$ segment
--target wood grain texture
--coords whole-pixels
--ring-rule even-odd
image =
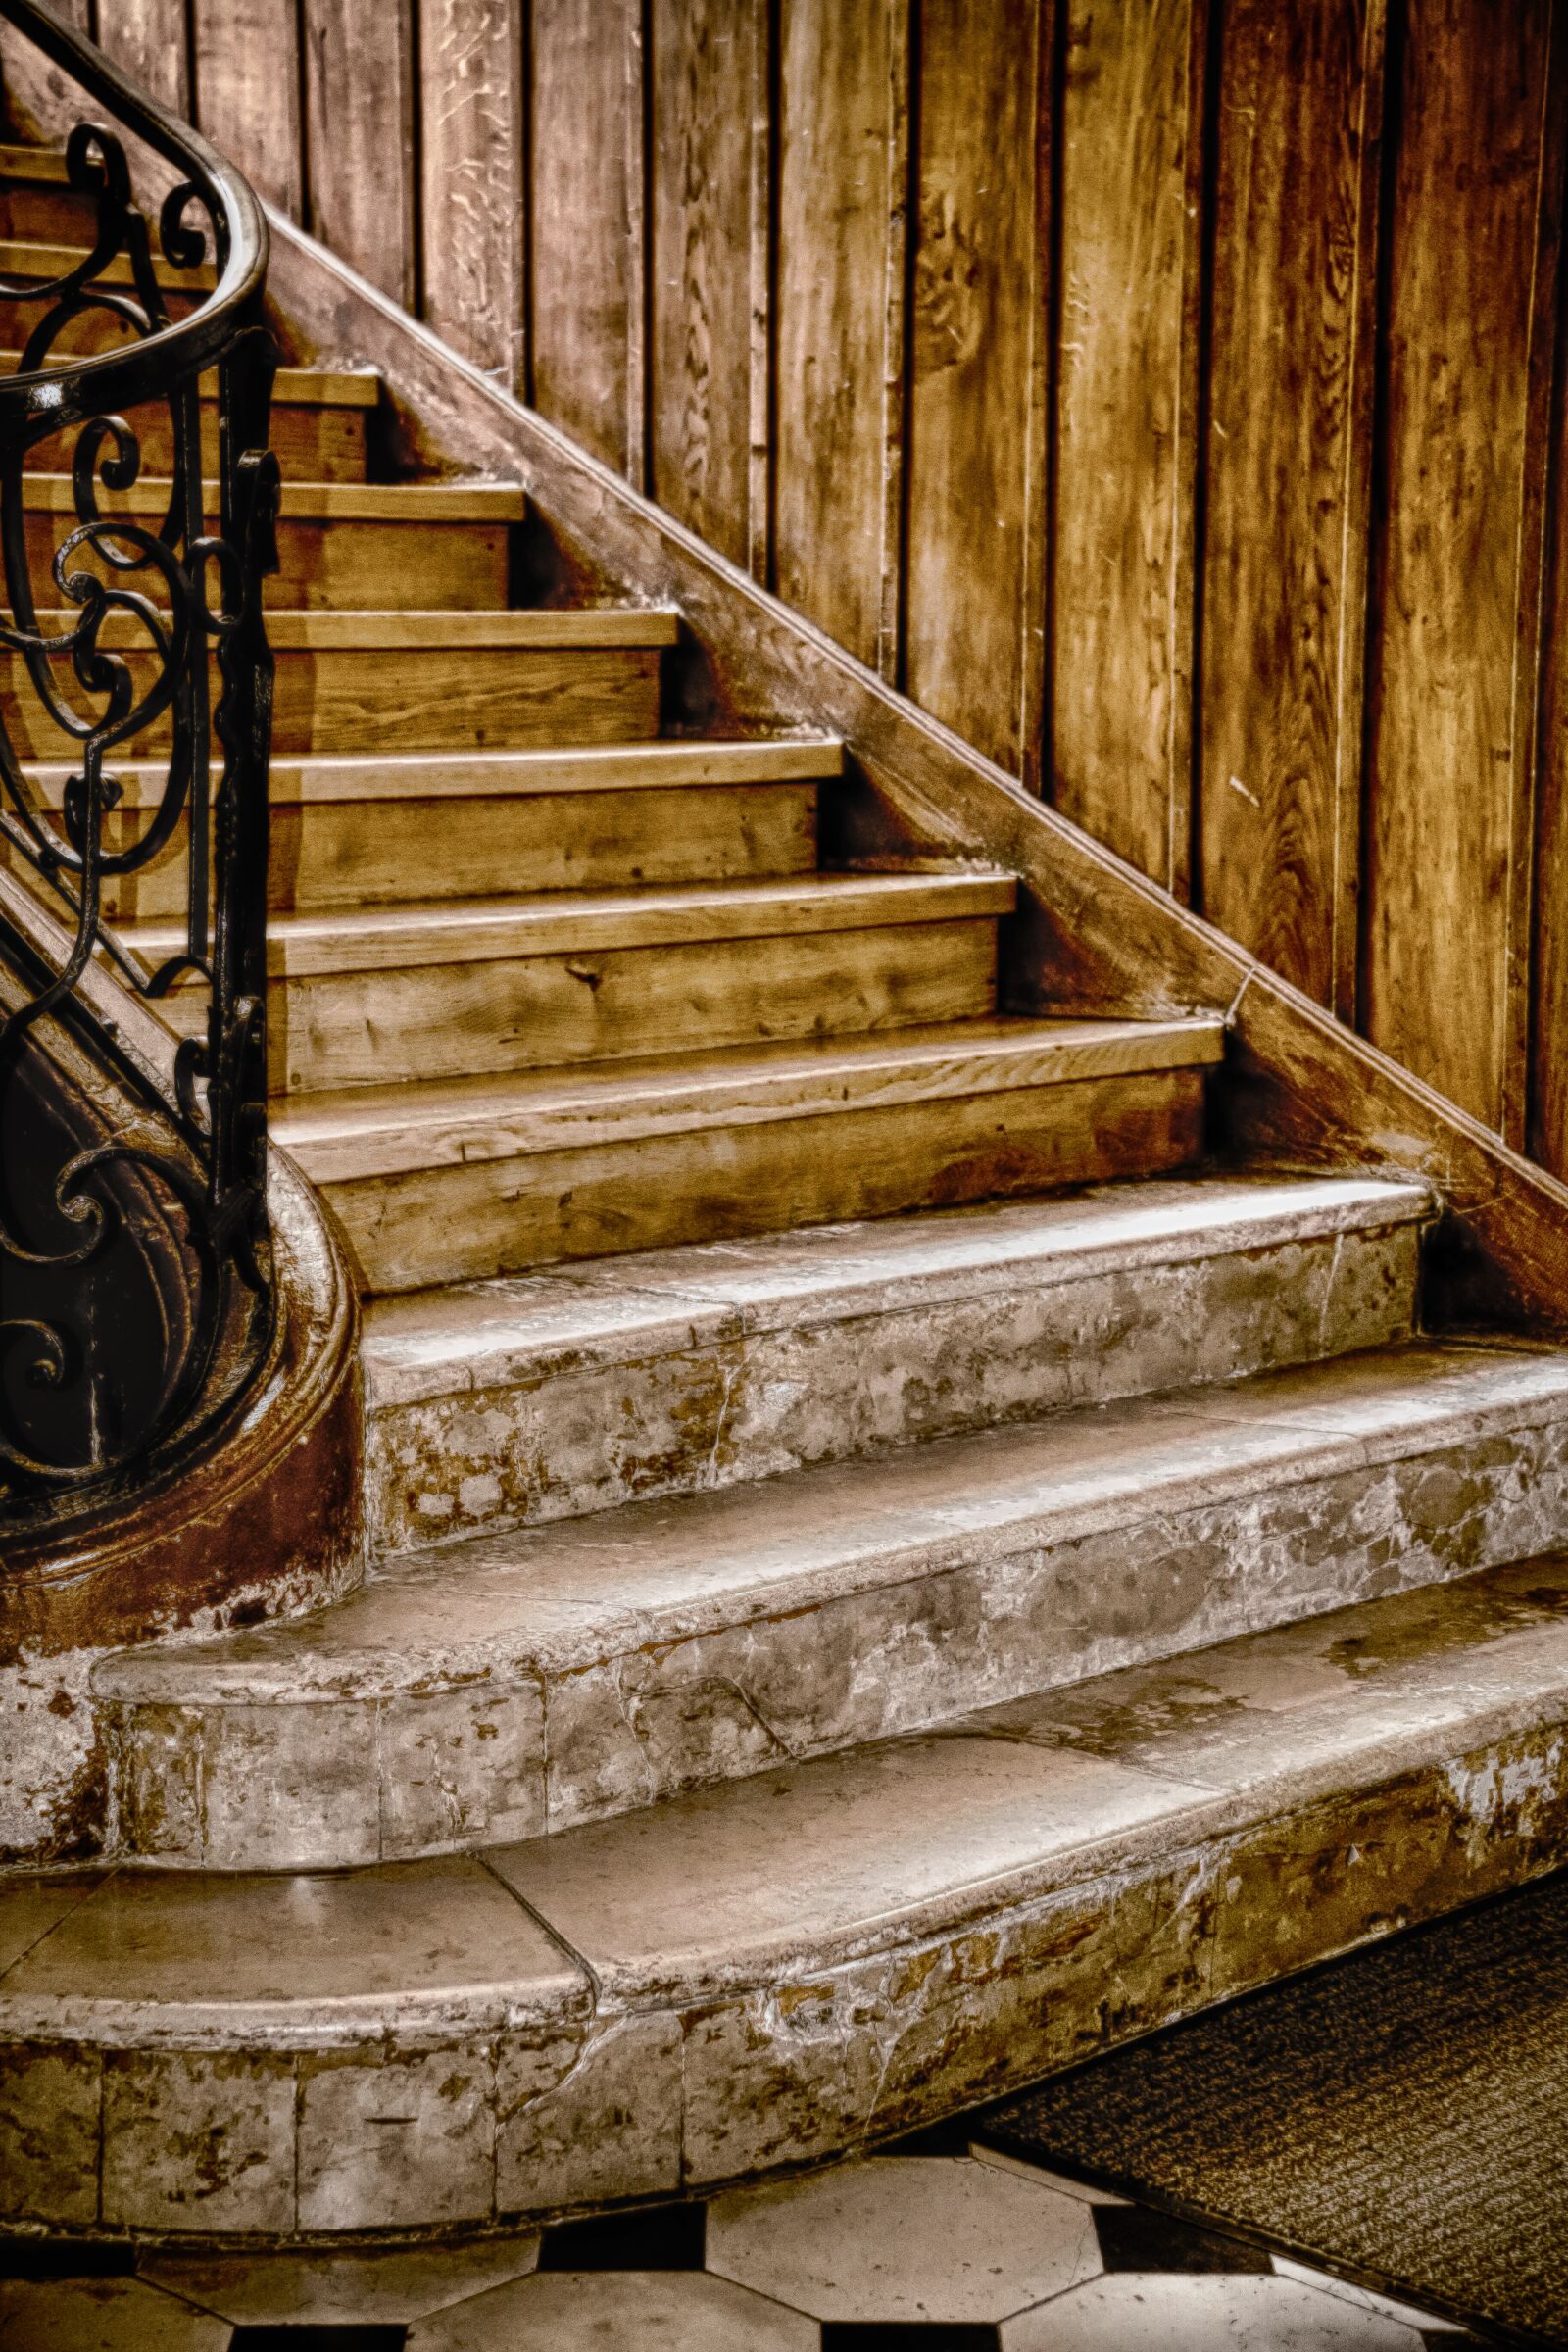
[[[1533,1001],[1530,1045],[1530,1096],[1526,1148],[1558,1177],[1568,1176],[1568,285],[1564,284],[1559,241],[1554,403],[1546,417],[1548,471],[1544,502],[1543,631],[1541,640],[1538,827],[1535,883]],[[1568,28],[1562,10],[1557,11],[1555,71],[1561,74]],[[1558,173],[1555,226],[1560,236],[1564,189]]]
[[[766,410],[767,219],[760,160],[766,148],[766,11],[762,0],[652,0],[652,382],[650,481],[659,501],[731,559],[760,572],[766,549],[765,473],[753,462],[757,420]]]
[[[184,0],[98,0],[96,37],[100,46],[166,107],[182,116],[189,110],[190,78]]]
[[[671,1245],[694,1233],[719,1238],[1039,1191],[1050,1186],[1170,1170],[1192,1162],[1201,1147],[1203,1081],[1199,1071],[1177,1070],[1057,1086],[840,1110],[836,1113],[701,1130],[509,1159],[428,1168],[398,1177],[322,1181],[367,1290],[386,1294],[546,1263]],[[296,1154],[311,1172],[313,1149],[298,1145]]]
[[[1207,0],[1151,0],[1147,8],[1103,9],[1087,0],[1059,0],[1068,9],[1060,110],[1059,324],[1053,589],[1052,795],[1057,808],[1180,897],[1188,896],[1191,835],[1195,463],[1198,431],[1199,235]]]
[[[906,658],[907,690],[915,700],[1015,774],[1023,768],[1025,710],[1039,707],[1033,675],[1044,662],[1043,611],[1030,606],[1029,583],[1039,572],[1028,542],[1046,523],[1038,371],[1046,365],[1046,276],[1036,234],[1040,60],[1050,15],[1046,0],[981,12],[958,0],[924,0],[920,23],[918,190],[909,385]]]
[[[522,0],[420,0],[419,27],[423,313],[435,329],[513,390],[523,388],[525,364],[523,265],[525,226],[522,25]]]
[[[642,485],[646,460],[646,364],[645,171],[641,0],[534,0],[531,25],[530,224],[533,404],[599,457]]]
[[[1388,319],[1388,517],[1381,555],[1370,758],[1362,1022],[1375,1042],[1494,1127],[1502,1124],[1511,1024],[1510,963],[1515,859],[1529,853],[1519,822],[1530,780],[1519,773],[1514,708],[1526,479],[1529,356],[1551,11],[1526,0],[1422,0],[1410,10],[1403,59],[1400,137],[1394,175]]]
[[[908,98],[908,0],[872,0],[849,10],[825,0],[784,0],[781,17],[774,567],[778,591],[860,659],[892,678],[898,660]]]
[[[675,599],[706,656],[704,702],[711,711],[835,730],[869,786],[862,834],[865,851],[895,843],[980,857],[1024,876],[1038,986],[1057,1006],[1145,1016],[1241,1003],[1219,1103],[1232,1149],[1245,1159],[1272,1156],[1303,1166],[1381,1166],[1413,1170],[1443,1183],[1456,1253],[1431,1293],[1434,1316],[1499,1317],[1536,1331],[1568,1332],[1568,1188],[1509,1151],[1494,1134],[1290,987],[1051,808],[1025,797],[997,768],[732,570],[660,510],[449,353],[420,327],[283,227],[274,238],[273,286],[320,350],[347,351],[379,368],[421,417],[432,459],[519,477],[569,556],[649,599]]]
[[[416,281],[413,0],[303,0],[307,131],[309,151],[308,225],[368,279],[406,306],[413,306]],[[433,238],[448,234],[440,219],[430,228]]]
[[[197,125],[247,174],[259,192],[296,220],[304,215],[302,149],[300,28],[296,0],[192,0],[194,100]]]
[[[1354,871],[1340,871],[1341,792],[1359,800],[1360,699],[1344,707],[1342,652],[1365,630],[1364,611],[1346,609],[1347,551],[1366,541],[1369,411],[1358,390],[1371,379],[1371,353],[1359,345],[1359,290],[1375,266],[1377,148],[1363,157],[1364,65],[1369,20],[1363,0],[1237,0],[1224,11],[1219,91],[1204,545],[1200,902],[1211,919],[1310,995],[1331,1003],[1341,943],[1354,928]]]

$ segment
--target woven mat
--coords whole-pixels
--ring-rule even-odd
[[[1561,2347],[1568,2344],[1568,1876],[1560,1876],[1270,1988],[1074,2071],[990,2111],[975,2136],[1198,2218],[1231,2226],[1422,2307]]]

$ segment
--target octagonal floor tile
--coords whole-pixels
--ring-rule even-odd
[[[725,2278],[696,2273],[601,2271],[588,2273],[541,2272],[418,2323],[410,2331],[405,2352],[818,2352],[819,2330],[809,2320]]]
[[[1424,2352],[1417,2330],[1311,2287],[1274,2276],[1167,2276],[1123,2272],[1098,2280],[1007,2322],[1000,2330],[1001,2352]]]
[[[235,2324],[351,2324],[411,2322],[530,2273],[538,2260],[539,2238],[530,2235],[467,2246],[422,2246],[389,2250],[149,2255],[140,2262],[141,2277]]]
[[[709,2269],[825,2321],[913,2324],[994,2322],[1099,2275],[1101,2264],[1092,2207],[1050,2186],[961,2158],[887,2158],[771,2188],[719,2195],[709,2206],[707,2255]]]
[[[67,2280],[14,2278],[0,2281],[0,2343],[22,2352],[226,2352],[231,2332],[226,2321],[185,2306],[138,2279],[127,2278],[83,2278]]]

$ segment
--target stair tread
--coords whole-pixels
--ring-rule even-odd
[[[1010,874],[954,869],[946,873],[813,874],[778,879],[724,881],[684,886],[647,885],[589,892],[561,891],[476,900],[407,901],[392,905],[272,915],[268,930],[269,972],[297,976],[720,939],[739,939],[1002,914],[1011,910],[1017,885]],[[184,925],[169,920],[120,926],[124,944],[154,957],[172,953],[184,938]]]
[[[273,651],[408,651],[534,650],[585,648],[662,649],[679,642],[679,613],[663,608],[606,607],[560,611],[520,609],[371,610],[268,609],[268,636]],[[147,631],[131,614],[112,612],[98,635],[103,646],[134,651],[147,647]],[[38,612],[39,625],[51,635],[62,635],[80,624],[78,611],[49,610]]]
[[[273,386],[273,406],[338,407],[367,410],[378,404],[381,380],[377,371],[367,369],[318,368],[287,366],[277,369]],[[0,373],[17,372],[22,357],[20,348],[0,349]],[[215,383],[204,388],[204,398],[215,402],[217,392]]]
[[[350,755],[279,757],[271,763],[271,799],[274,805],[309,805],[364,800],[507,797],[605,790],[673,789],[831,780],[843,771],[843,746],[835,737],[657,742],[493,752],[390,754],[372,760]],[[111,767],[128,808],[162,799],[169,762],[115,760]],[[66,782],[79,763],[27,761],[24,771],[49,807],[60,807]]]
[[[102,2035],[119,2047],[153,2046],[172,2034],[224,2046],[303,2047],[319,2032],[339,2046],[397,2026],[468,2033],[581,2012],[597,2000],[681,2006],[748,1985],[821,1984],[823,1970],[986,1925],[1070,1886],[1105,1904],[1129,1870],[1149,1871],[1261,1823],[1300,1822],[1308,1805],[1384,1788],[1397,1840],[1401,1779],[1427,1772],[1462,1800],[1455,1768],[1489,1746],[1561,1725],[1568,1702],[1568,1561],[1547,1556],[1367,1603],[952,1720],[940,1727],[678,1797],[619,1818],[458,1857],[317,1875],[119,1874],[0,1888],[0,2030],[15,2039]]]
[[[88,258],[91,248],[84,244],[10,237],[0,239],[0,271],[8,276],[50,282],[74,270]],[[155,279],[163,290],[189,293],[210,291],[217,285],[217,272],[212,263],[206,261],[189,270],[177,270],[155,257]],[[90,283],[131,287],[134,281],[128,256],[122,252],[107,263]]]
[[[1032,1547],[1383,1461],[1400,1460],[1560,1415],[1568,1393],[1568,1351],[1419,1342],[1199,1389],[1098,1404],[724,1488],[645,1501],[502,1534],[469,1537],[382,1562],[363,1589],[322,1615],[194,1642],[123,1652],[97,1671],[101,1692],[145,1701],[238,1698],[291,1703],[309,1695],[366,1695],[539,1669],[565,1673],[620,1652],[808,1607],[827,1595],[908,1583],[986,1556],[1012,1557]]]
[[[824,1114],[880,1103],[1210,1064],[1223,1054],[1223,1022],[1215,1016],[1144,1021],[998,1016],[878,1032],[620,1059],[613,1063],[338,1090],[290,1098],[272,1114],[271,1131],[318,1182],[494,1158],[720,1124]]]
[[[526,513],[526,495],[517,484],[438,480],[397,484],[283,479],[279,510],[283,520],[472,524],[521,520]],[[166,477],[142,476],[127,490],[111,492],[103,502],[106,521],[118,514],[164,514],[174,485]],[[24,476],[24,506],[31,512],[76,514],[76,496],[72,474],[38,471]],[[220,496],[220,483],[209,479],[203,486],[208,505],[216,509]]]
[[[1028,1279],[1062,1281],[1416,1221],[1431,1215],[1431,1194],[1414,1182],[1352,1175],[1320,1177],[1210,1176],[1103,1185],[1070,1197],[986,1203],[580,1261],[526,1276],[499,1276],[367,1301],[363,1352],[372,1408],[541,1376],[559,1362],[620,1361],[629,1348],[644,1354],[662,1330],[689,1346],[695,1330],[739,1326],[750,1332],[937,1305]]]

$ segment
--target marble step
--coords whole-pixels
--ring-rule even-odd
[[[873,1033],[655,1055],[570,1069],[335,1090],[284,1100],[273,1112],[270,1131],[326,1196],[345,1228],[364,1291],[381,1296],[546,1264],[1008,1196],[1190,1166],[1201,1155],[1205,1072],[1224,1055],[1224,1023],[1211,1016],[1140,1021],[995,1016]]]
[[[436,1546],[382,1562],[358,1592],[317,1616],[209,1640],[119,1652],[93,1670],[120,1848],[168,1867],[223,1869],[346,1866],[477,1846],[504,1837],[563,1832],[700,1787],[939,1722],[955,1713],[1568,1544],[1568,1352],[1418,1343],[1247,1380],[1095,1406],[758,1482]]]
[[[645,1495],[695,1491],[1117,1396],[1214,1380],[1391,1343],[1412,1331],[1420,1230],[1433,1205],[1423,1187],[1368,1177],[1203,1177],[1096,1187],[1070,1196],[951,1209],[591,1260],[534,1276],[501,1276],[369,1302],[363,1338],[368,1411],[368,1501],[373,1544],[394,1551],[453,1535],[575,1515]]]
[[[0,1886],[0,2217],[14,2228],[272,2237],[465,2227],[666,2195],[829,2159],[995,2095],[1245,1990],[1568,1863],[1568,1561],[1547,1556],[1354,1607],[590,1826],[467,1856],[319,1875],[69,1874]]]

